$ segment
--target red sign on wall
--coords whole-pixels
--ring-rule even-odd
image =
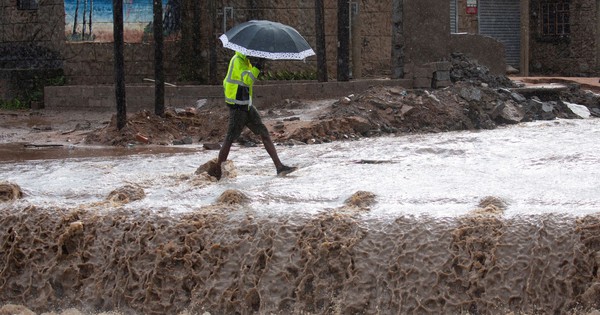
[[[477,14],[477,0],[467,0],[466,9],[466,13],[469,14]]]

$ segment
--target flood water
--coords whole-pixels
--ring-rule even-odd
[[[0,304],[21,304],[37,312],[74,308],[88,312],[116,311],[126,314],[178,314],[182,312],[220,314],[430,314],[587,313],[600,307],[600,130],[600,119],[541,121],[484,131],[410,135],[301,146],[277,146],[282,162],[301,168],[287,177],[277,177],[270,159],[262,147],[235,147],[230,154],[234,176],[215,182],[193,172],[217,153],[188,145],[189,152],[147,152],[132,154],[72,154],[73,157],[6,161],[0,163],[1,180],[20,185],[26,196],[21,200],[0,205]],[[144,198],[127,203],[106,201],[111,191],[127,185],[143,188]],[[250,201],[240,204],[219,202],[222,193],[233,190],[243,193]],[[372,193],[375,202],[356,206],[346,201],[359,192]],[[480,202],[491,197],[499,206],[484,207]],[[71,147],[72,152],[90,149]]]

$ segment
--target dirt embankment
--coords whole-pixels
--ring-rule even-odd
[[[506,76],[494,76],[484,67],[460,54],[453,54],[450,75],[453,85],[442,89],[406,89],[399,87],[373,87],[360,94],[351,94],[338,100],[303,101],[299,100],[284,100],[266,107],[262,103],[258,106],[275,142],[290,144],[304,143],[308,144],[393,134],[484,129],[491,129],[501,125],[541,119],[570,118],[579,118],[576,108],[568,104],[583,105],[592,116],[600,116],[600,95],[581,88],[574,84],[548,88],[530,89],[523,90]],[[160,144],[219,143],[226,133],[228,112],[223,105],[175,110],[169,109],[163,118],[144,111],[130,115],[127,125],[123,130],[117,131],[115,118],[104,128],[91,132],[86,139],[87,143],[110,145],[123,145],[133,142]],[[259,143],[259,139],[246,130],[239,141],[248,144]]]
[[[560,88],[522,90],[506,76],[494,76],[484,67],[460,54],[452,54],[450,75],[453,85],[442,89],[406,89],[399,87],[374,87],[359,94],[348,93],[348,97],[332,100],[285,100],[272,104],[257,104],[258,108],[275,142],[287,144],[309,144],[393,134],[484,129],[492,129],[499,125],[540,119],[569,118],[578,118],[577,109],[570,104],[583,105],[591,116],[600,116],[600,95],[574,84],[564,85]],[[79,113],[77,118],[70,114],[10,113],[0,115],[4,131],[0,142],[43,142],[123,146],[134,144],[174,145],[191,144],[213,144],[207,147],[216,148],[226,133],[228,112],[223,104],[195,108],[177,109],[169,108],[163,118],[148,111],[130,113],[125,127],[119,131],[116,127],[116,117],[110,113]],[[261,141],[246,129],[239,141],[249,146]],[[22,129],[16,129],[20,118]]]

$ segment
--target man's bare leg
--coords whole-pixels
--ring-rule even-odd
[[[213,176],[220,180],[222,173],[221,167],[222,163],[226,161],[230,151],[230,149],[232,145],[232,141],[226,139],[223,143],[218,155],[217,164],[214,169],[209,172],[209,175]]]
[[[262,135],[261,138],[264,146],[274,163],[277,171],[277,175],[285,175],[294,171],[298,168],[295,167],[290,167],[283,164],[280,160],[278,156],[277,151],[269,135]]]

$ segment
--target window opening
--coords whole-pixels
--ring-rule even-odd
[[[560,36],[570,34],[569,11],[569,2],[565,1],[560,1],[556,2],[545,2],[540,4],[540,12],[542,27],[542,35],[551,36]]]
[[[18,0],[17,2],[17,6],[19,10],[37,10],[38,8],[38,0]]]

